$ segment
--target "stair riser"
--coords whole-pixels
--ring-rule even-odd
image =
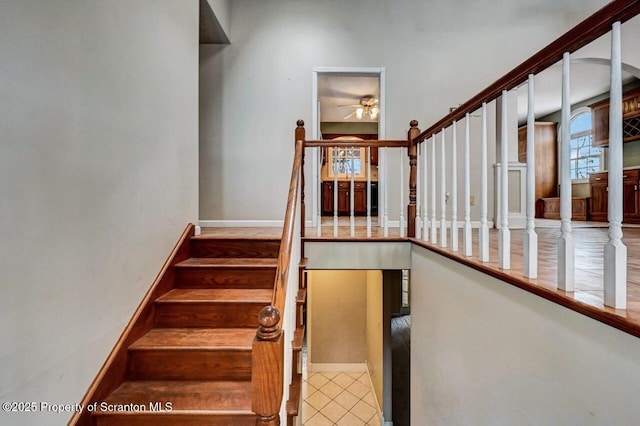
[[[216,328],[221,327],[229,328],[258,327],[258,312],[269,303],[237,303],[231,302],[219,303],[187,302],[173,303],[156,303],[156,325],[160,327],[212,327]]]
[[[251,350],[204,350],[164,349],[162,350],[130,350],[128,360],[128,379],[133,380],[251,380]]]
[[[98,426],[124,426],[128,425],[143,426],[183,426],[187,425],[192,426],[255,426],[256,419],[254,415],[243,414],[233,415],[229,414],[225,415],[217,415],[195,414],[191,415],[173,414],[154,414],[149,412],[145,413],[125,415],[119,414],[105,414],[96,416]]]
[[[239,258],[277,258],[279,253],[280,243],[278,240],[255,241],[245,240],[198,239],[197,239],[191,239],[191,257]]]
[[[178,267],[176,270],[176,282],[177,288],[222,288],[253,289],[270,289],[274,287],[276,268],[239,268],[187,267]]]

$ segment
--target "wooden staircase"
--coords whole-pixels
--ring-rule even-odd
[[[207,236],[193,236],[192,229],[180,248],[175,249],[173,258],[146,298],[146,306],[141,306],[110,357],[82,403],[88,404],[98,402],[96,409],[89,414],[86,409],[80,417],[69,423],[105,426],[120,425],[256,425],[256,416],[252,409],[252,345],[258,326],[258,312],[271,303],[281,239],[269,238],[227,238]]]

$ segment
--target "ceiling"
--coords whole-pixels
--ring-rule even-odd
[[[361,98],[368,95],[376,99],[379,99],[380,90],[379,85],[379,78],[377,75],[339,74],[320,74],[318,77],[318,97],[320,105],[321,122],[367,122],[378,121],[365,116],[360,120],[353,116],[345,120],[344,118],[354,111],[355,107],[344,106],[359,104]]]

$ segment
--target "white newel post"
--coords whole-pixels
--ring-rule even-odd
[[[470,125],[470,115],[468,112],[465,117],[465,131],[464,154],[464,216],[463,239],[463,248],[465,256],[472,256],[472,234],[470,206]]]
[[[371,148],[370,146],[366,148],[367,162],[367,191],[366,189],[367,197],[367,237],[370,238],[372,234],[372,230],[371,207],[371,173],[372,175],[371,166]]]
[[[404,204],[404,151],[402,147],[399,148],[400,154],[400,213],[399,223],[400,229],[400,238],[405,236],[404,228],[405,229]]]
[[[440,228],[440,246],[446,248],[447,246],[446,214],[446,173],[445,150],[445,130],[443,127],[442,131],[441,142],[441,192],[440,203],[441,207]]]
[[[527,160],[527,172],[526,185],[527,189],[526,198],[526,213],[527,217],[526,226],[526,232],[524,238],[524,265],[523,276],[533,279],[537,278],[538,260],[538,237],[535,231],[535,152],[534,137],[535,133],[534,98],[534,75],[530,74],[528,78],[528,100],[527,123],[527,146],[526,150]]]
[[[436,135],[434,134],[431,141],[431,197],[430,206],[431,210],[430,231],[430,241],[433,245],[437,243],[436,225],[436,158],[435,160],[436,154],[435,148],[436,144]]]
[[[481,142],[481,213],[479,233],[479,257],[481,262],[489,262],[489,231],[487,219],[488,209],[488,200],[487,181],[488,177],[487,148],[487,105],[484,101],[482,105]]]
[[[423,200],[422,221],[422,229],[423,227],[422,237],[423,241],[428,241],[428,209],[427,211],[428,203],[428,182],[427,175],[428,171],[427,164],[427,148],[428,140],[425,139],[422,143],[423,153]]]
[[[508,227],[508,171],[509,167],[508,154],[508,139],[507,135],[508,129],[508,92],[503,89],[501,99],[501,135],[500,142],[501,146],[500,171],[500,215],[501,225],[499,231],[499,268],[507,270],[510,269],[510,231]]]
[[[457,213],[457,136],[457,122],[454,120],[452,127],[452,161],[451,165],[452,169],[451,173],[452,177],[451,188],[452,211],[451,224],[451,247],[452,251],[457,252],[458,250],[458,236]]]
[[[621,309],[626,309],[627,297],[627,248],[622,242],[623,196],[623,151],[622,118],[622,91],[620,22],[615,22],[613,26],[611,36],[611,72],[610,95],[609,137],[608,168],[608,216],[609,226],[608,241],[605,246],[604,273],[604,302],[606,306]]]
[[[558,240],[558,288],[570,292],[574,291],[574,269],[575,265],[574,252],[574,244],[571,231],[572,201],[572,194],[570,166],[570,54],[566,51],[563,56],[562,69],[562,99],[561,122],[562,133],[561,134],[561,153],[560,166],[561,170],[560,189],[560,206],[561,234]]]

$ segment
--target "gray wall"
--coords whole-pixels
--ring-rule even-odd
[[[427,2],[416,0],[355,0],[349,1],[233,0],[229,5],[231,45],[223,48],[211,46],[201,48],[201,196],[200,219],[225,219],[282,220],[293,151],[293,130],[299,117],[311,124],[311,74],[314,66],[386,67],[386,138],[405,138],[410,119],[419,119],[423,128],[448,112],[449,107],[465,101],[604,4],[605,0],[559,1],[552,0],[488,1]],[[479,200],[479,186],[474,178],[472,192]]]
[[[3,366],[0,376],[0,401],[42,401],[67,404],[79,402],[187,223],[197,220],[198,190],[198,1],[151,0],[123,1],[11,0],[2,2],[0,17],[0,206],[0,360]],[[71,416],[41,413],[28,415],[0,413],[1,425],[63,425]]]
[[[637,397],[640,393],[640,339],[618,330],[419,247],[415,246],[412,253],[411,408],[412,424],[419,425],[506,425],[521,424],[544,425],[570,425],[635,424],[640,414]]]

